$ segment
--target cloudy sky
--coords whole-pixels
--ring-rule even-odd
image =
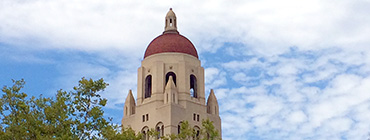
[[[223,139],[287,140],[364,140],[369,137],[370,125],[370,0],[364,0],[277,0],[195,1],[169,1],[92,0],[0,0],[0,86],[12,85],[11,79],[19,79],[24,78],[27,83],[23,91],[35,96],[41,94],[52,97],[58,89],[70,90],[83,77],[96,79],[104,78],[110,85],[103,94],[109,101],[105,116],[112,116],[118,124],[123,114],[123,105],[129,89],[136,93],[137,69],[143,59],[144,52],[149,42],[164,31],[164,16],[171,6],[178,17],[178,31],[191,40],[196,47],[206,74],[206,96],[210,89],[214,89],[220,105],[220,114],[222,121]]]

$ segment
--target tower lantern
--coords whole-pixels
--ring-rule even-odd
[[[177,25],[176,16],[172,9],[171,7],[165,18],[165,32],[177,32]]]

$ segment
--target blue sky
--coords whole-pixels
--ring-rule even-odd
[[[370,128],[370,44],[370,2],[366,0],[344,0],[340,1],[318,0],[296,0],[224,1],[132,1],[112,0],[108,1],[96,0],[65,1],[59,0],[1,0],[0,5],[0,86],[11,85],[11,79],[25,79],[27,83],[23,91],[33,95],[53,96],[58,89],[70,90],[83,77],[96,79],[104,78],[110,85],[103,94],[109,100],[105,115],[113,118],[118,124],[123,114],[123,105],[129,89],[133,90],[136,97],[137,69],[140,65],[145,50],[149,42],[164,31],[164,17],[171,6],[178,17],[178,29],[180,33],[190,39],[197,48],[202,65],[205,69],[207,96],[210,89],[214,89],[220,105],[220,113],[222,121],[223,139],[285,140],[348,140],[363,140],[369,138]]]

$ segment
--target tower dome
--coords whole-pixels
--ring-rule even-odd
[[[183,53],[191,55],[197,58],[198,58],[197,50],[196,49],[189,39],[179,34],[177,30],[177,22],[175,13],[171,10],[173,9],[171,7],[170,9],[166,16],[165,23],[165,30],[162,35],[159,36],[154,39],[148,46],[145,52],[144,59],[149,56],[152,55],[160,53],[172,52],[179,53]]]

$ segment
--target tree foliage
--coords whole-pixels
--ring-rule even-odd
[[[107,99],[101,97],[99,93],[105,89],[107,85],[103,79],[95,80],[82,78],[79,82],[78,86],[74,87],[72,91],[68,92],[61,90],[57,91],[56,97],[50,98],[41,96],[37,97],[27,97],[27,94],[20,91],[25,85],[25,80],[13,81],[14,85],[10,87],[4,86],[2,90],[3,94],[0,100],[0,117],[1,121],[0,130],[0,139],[126,139],[140,139],[140,135],[136,135],[134,131],[130,129],[123,129],[123,131],[118,131],[121,129],[116,125],[112,124],[110,120],[103,117],[104,111],[101,109],[107,104]]]
[[[130,128],[123,128],[112,123],[112,118],[105,119],[102,108],[107,104],[107,99],[101,97],[100,92],[104,90],[108,85],[103,79],[95,80],[82,78],[79,82],[78,86],[74,87],[72,91],[68,91],[58,90],[54,98],[44,97],[41,95],[38,97],[27,97],[27,94],[20,91],[25,85],[24,79],[17,81],[13,80],[14,85],[9,87],[5,85],[2,89],[3,94],[0,100],[0,139],[10,139],[19,140],[28,139],[32,140],[69,139],[87,139],[132,140],[140,140],[143,134],[137,133]],[[190,127],[188,122],[184,121],[181,126],[181,133],[177,135],[172,134],[162,137],[162,139],[171,140],[183,140],[195,138],[195,131]],[[203,120],[201,134],[198,138],[214,140],[220,139],[218,132],[214,127],[211,121],[207,120]],[[158,137],[158,132],[151,128],[150,136],[154,138]]]
[[[180,133],[176,135],[175,134],[165,135],[167,136],[162,136],[161,139],[166,140],[221,140],[218,130],[214,127],[213,122],[208,119],[204,120],[202,120],[202,126],[200,130],[200,132],[198,136],[196,135],[197,133],[195,129],[191,127],[188,121],[183,121],[180,126]],[[152,129],[148,132],[150,137],[156,139],[159,133],[159,132],[154,129]]]
[[[200,140],[219,140],[221,139],[220,136],[219,132],[215,128],[213,124],[213,122],[208,119],[207,120],[203,120],[202,122],[201,137],[202,139]]]

